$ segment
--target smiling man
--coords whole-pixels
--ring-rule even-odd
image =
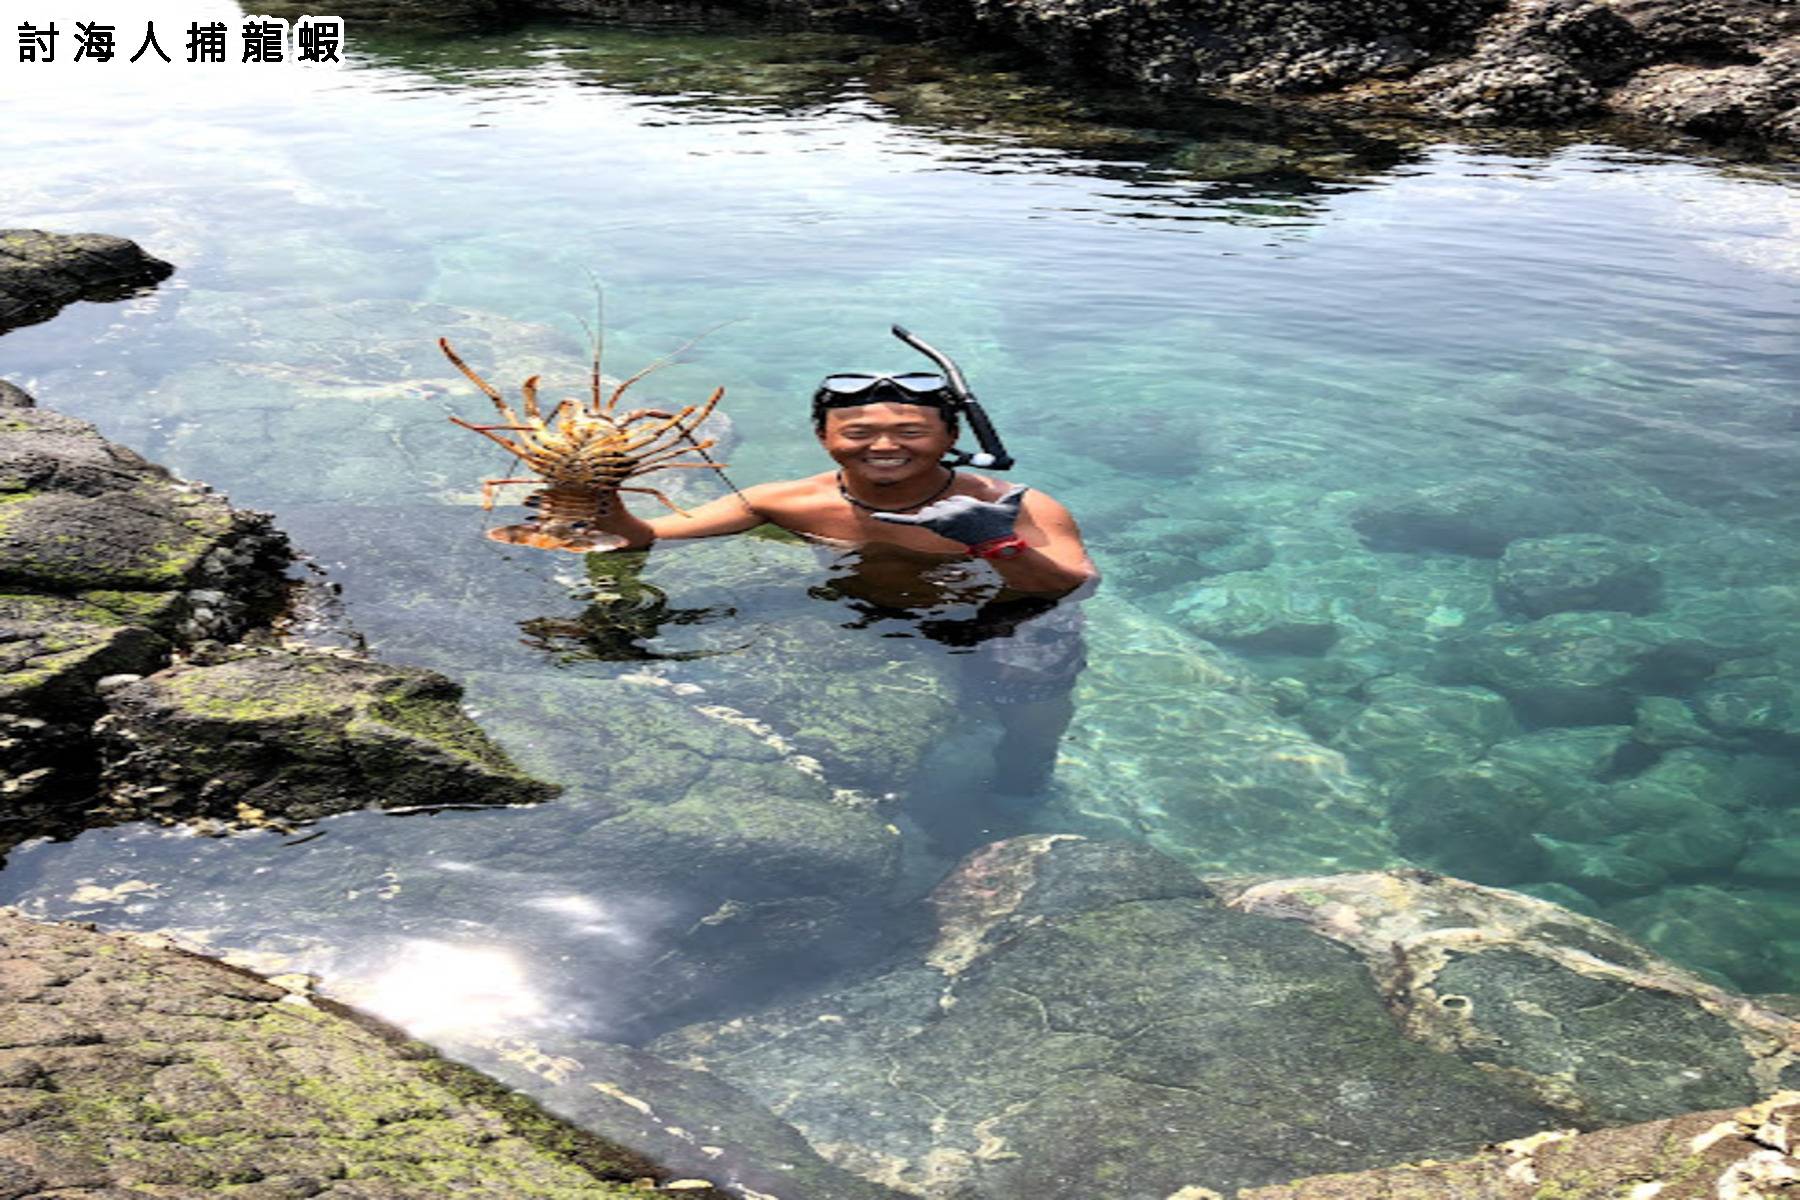
[[[811,594],[846,603],[869,620],[910,618],[918,634],[949,646],[959,659],[967,695],[994,704],[1004,733],[995,751],[994,793],[1041,797],[1050,780],[1060,739],[1073,714],[1072,687],[1086,661],[1078,605],[1059,602],[1098,578],[1071,513],[1047,494],[947,465],[967,457],[954,452],[963,414],[980,412],[965,392],[937,373],[828,375],[815,393],[811,412],[815,433],[836,468],[800,479],[762,484],[692,510],[643,521],[616,504],[600,525],[627,540],[626,548],[645,548],[656,540],[700,538],[746,531],[766,523],[844,551],[830,583]]]
[[[814,432],[837,469],[795,480],[761,484],[693,510],[644,522],[617,506],[603,528],[628,539],[626,548],[643,548],[659,538],[699,538],[740,532],[768,523],[821,542],[876,551],[909,551],[928,560],[985,558],[1008,593],[1055,597],[1069,593],[1097,575],[1069,510],[1046,494],[944,465],[959,436],[958,401],[943,376],[914,372],[896,376],[853,374],[828,376],[813,397]]]

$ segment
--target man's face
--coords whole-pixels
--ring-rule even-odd
[[[942,412],[935,407],[891,402],[880,402],[856,407],[827,410],[824,429],[818,436],[825,450],[851,478],[876,486],[897,484],[934,474],[938,463],[949,452],[955,440],[945,423]]]

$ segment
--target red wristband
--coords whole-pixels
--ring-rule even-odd
[[[1030,547],[1024,538],[1016,533],[1010,533],[1006,535],[970,545],[968,549],[972,555],[986,559],[1008,559],[1017,557]]]

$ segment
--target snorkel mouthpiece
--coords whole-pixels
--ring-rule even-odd
[[[955,400],[955,408],[965,414],[980,446],[979,452],[955,451],[945,464],[953,466],[968,465],[1000,471],[1009,470],[1016,462],[1005,448],[991,422],[969,389],[965,379],[954,361],[900,325],[894,324],[892,334],[933,361],[942,373]]]

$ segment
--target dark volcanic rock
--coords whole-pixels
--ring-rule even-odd
[[[442,675],[421,669],[389,667],[327,653],[248,653],[215,665],[178,665],[107,694],[108,714],[99,727],[106,762],[100,815],[120,819],[166,813],[233,818],[245,807],[264,813],[306,820],[349,809],[536,801],[557,790],[520,773],[457,705],[462,690]]]
[[[143,286],[156,283],[171,274],[174,267],[143,252],[135,243],[123,238],[93,234],[64,235],[24,229],[4,229],[0,231],[0,331],[47,319],[63,306],[76,300],[108,300],[120,298]]]
[[[86,749],[86,730],[102,709],[96,686],[108,676],[146,674],[165,664],[173,647],[238,637],[277,608],[285,592],[286,543],[265,514],[236,509],[205,487],[185,482],[99,435],[90,424],[34,407],[26,394],[7,384],[0,413],[0,718],[10,750],[0,768],[0,795],[8,798],[0,843],[65,825],[91,785],[97,761]]]
[[[7,1115],[0,1132],[0,1193],[9,1196],[239,1195],[267,1200],[435,1200],[448,1194],[494,1200],[598,1200],[651,1194],[624,1181],[665,1173],[591,1135],[570,1128],[467,1070],[261,979],[190,955],[68,926],[40,926],[0,909],[0,1098]],[[698,1189],[681,1195],[719,1198],[718,1190]]]
[[[1295,925],[1231,913],[1178,864],[1140,846],[1045,835],[995,844],[971,856],[935,893],[940,936],[924,958],[826,996],[722,1024],[689,1027],[661,1039],[651,1049],[730,1081],[769,1105],[833,1161],[872,1179],[931,1198],[1105,1196],[1112,1200],[1160,1200],[1193,1185],[1222,1190],[1422,1154],[1442,1154],[1526,1131],[1548,1120],[1552,1109],[1526,1098],[1510,1083],[1400,1037],[1356,958]]]

